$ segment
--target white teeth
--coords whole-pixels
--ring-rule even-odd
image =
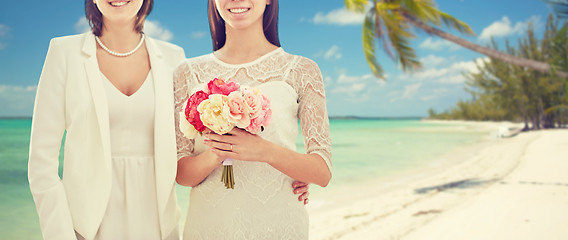
[[[122,6],[128,3],[127,1],[123,2],[113,2],[109,3],[113,6],[117,6],[116,7]]]
[[[248,8],[236,8],[232,9],[229,9],[230,12],[235,13],[241,13],[245,12],[249,10]]]

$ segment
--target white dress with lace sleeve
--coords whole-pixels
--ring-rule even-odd
[[[320,155],[331,171],[331,144],[323,80],[317,64],[306,58],[286,53],[282,48],[278,48],[251,62],[244,64],[230,64],[223,62],[211,54],[189,59],[176,70],[174,87],[176,112],[184,111],[186,101],[195,87],[214,78],[233,79],[240,84],[260,88],[270,100],[273,113],[271,124],[259,134],[262,138],[296,151],[295,139],[299,133],[298,120],[301,128],[307,153]],[[221,181],[222,167],[217,168],[201,183],[191,190],[189,208],[184,233],[184,239],[308,239],[308,216],[303,203],[298,201],[291,185],[294,180],[266,163],[240,161],[236,160],[233,164],[235,184],[234,189],[226,189]],[[207,150],[199,134],[195,140],[185,139],[178,126],[180,116],[176,113],[176,129],[178,158],[195,155]]]

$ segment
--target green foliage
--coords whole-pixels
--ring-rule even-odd
[[[559,18],[568,18],[568,0],[545,0],[545,2],[548,2],[553,8],[553,9]]]
[[[413,33],[414,28],[413,21],[417,21],[438,26],[444,25],[450,28],[456,29],[460,32],[473,35],[473,32],[468,25],[452,16],[437,9],[434,0],[344,0],[345,7],[351,11],[359,13],[366,13],[363,25],[362,33],[363,48],[366,59],[374,75],[381,79],[385,79],[383,70],[377,60],[376,49],[376,41],[381,42],[380,46],[392,60],[400,64],[404,71],[413,71],[421,68],[421,64],[417,55],[411,44],[411,39],[416,37]]]
[[[376,34],[374,30],[375,28],[375,23],[372,19],[373,15],[367,14],[363,24],[362,40],[363,44],[363,48],[365,57],[373,73],[376,77],[384,79],[384,71],[381,66],[377,61],[375,55],[375,41],[374,41]]]
[[[344,3],[346,7],[348,10],[360,13],[364,13],[365,12],[365,8],[369,1],[367,0],[344,0]]]
[[[471,100],[458,102],[456,106],[445,112],[437,114],[433,110],[428,112],[431,118],[446,119],[483,120],[499,120],[524,121],[526,127],[530,125],[532,129],[549,128],[566,126],[568,119],[568,79],[559,77],[554,72],[544,73],[510,64],[491,57],[490,61],[476,65],[479,71],[475,73],[465,73],[464,75],[468,80],[466,84],[466,89],[472,96]],[[518,40],[518,46],[512,47],[507,40],[504,50],[509,54],[529,59],[552,63],[558,69],[565,69],[568,56],[566,51],[568,42],[568,23],[564,23],[561,27],[551,14],[547,20],[546,29],[543,36],[540,40],[535,36],[532,26],[528,28],[525,36]],[[500,47],[492,40],[491,47],[496,50]]]

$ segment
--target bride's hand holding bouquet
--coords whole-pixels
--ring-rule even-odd
[[[194,139],[197,133],[204,134],[210,139],[205,140],[205,144],[211,147],[212,152],[220,158],[224,158],[222,180],[227,188],[234,188],[234,181],[232,167],[233,159],[245,160],[262,159],[264,148],[256,148],[263,144],[270,143],[255,135],[262,131],[270,123],[272,112],[269,99],[263,95],[260,89],[244,87],[231,80],[226,82],[222,79],[215,78],[195,91],[187,101],[185,111],[180,113],[180,130],[189,139]]]

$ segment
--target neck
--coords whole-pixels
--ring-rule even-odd
[[[220,56],[224,60],[231,62],[247,62],[255,59],[277,48],[277,46],[273,45],[266,38],[262,26],[262,22],[245,29],[234,29],[227,25],[226,26],[226,41],[224,46],[218,51]]]
[[[109,48],[114,51],[119,52],[126,52],[131,50],[138,45],[141,35],[133,27],[134,23],[129,24],[104,24],[103,27],[100,38],[103,43]]]

